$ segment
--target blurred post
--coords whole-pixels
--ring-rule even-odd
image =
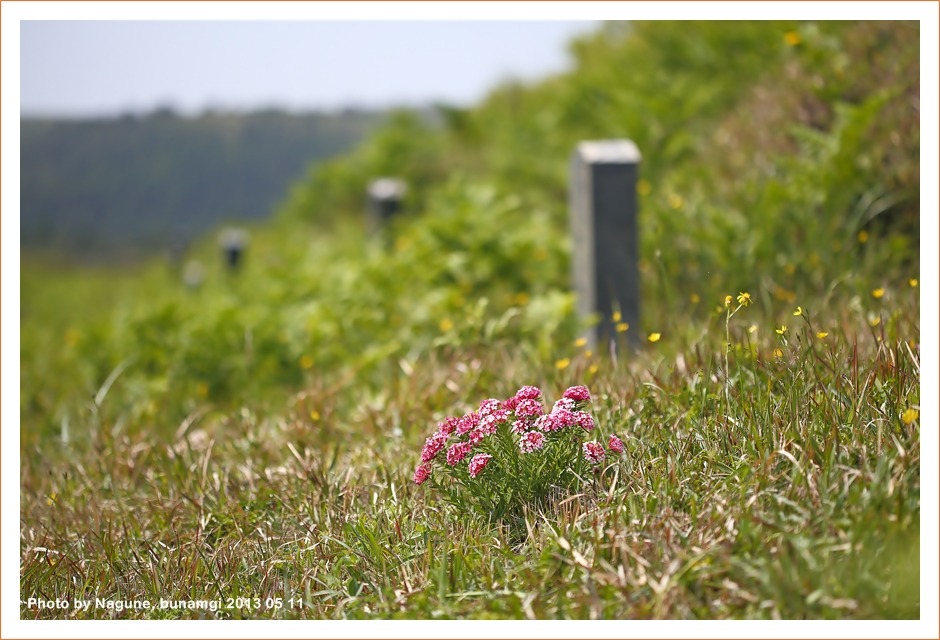
[[[636,346],[639,340],[640,296],[638,273],[638,248],[636,184],[641,156],[635,144],[628,139],[580,142],[571,159],[570,194],[570,221],[573,239],[573,275],[579,313],[582,317],[597,313],[600,321],[587,336],[591,345],[606,344],[618,334],[618,325],[625,323],[629,327],[625,332],[631,345]],[[618,310],[621,318],[615,322],[612,315]]]
[[[236,271],[242,262],[244,252],[246,248],[248,241],[247,233],[241,229],[230,228],[222,231],[219,237],[219,243],[223,253],[223,259],[230,272]]]
[[[183,270],[182,277],[184,285],[189,289],[195,290],[201,287],[205,278],[205,270],[200,262],[196,260],[189,260],[186,264]]]
[[[403,199],[406,189],[406,183],[400,179],[388,178],[379,178],[370,183],[368,188],[369,212],[373,228],[380,228],[394,215],[401,209]]]

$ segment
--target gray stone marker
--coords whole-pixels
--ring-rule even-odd
[[[402,201],[407,188],[404,181],[392,178],[379,178],[370,183],[368,189],[369,211],[373,226],[380,227],[401,209]]]
[[[587,336],[591,345],[605,344],[617,334],[612,315],[617,308],[629,328],[626,334],[629,344],[636,346],[639,341],[640,296],[638,272],[638,251],[636,186],[641,156],[635,144],[628,139],[581,142],[576,148],[571,160],[570,219],[574,247],[573,274],[579,315],[599,314],[600,321]]]

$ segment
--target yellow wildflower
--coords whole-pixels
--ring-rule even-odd
[[[801,43],[801,36],[795,31],[790,31],[784,34],[784,39],[787,45],[791,47],[795,47]]]
[[[724,301],[725,308],[726,307],[730,307],[731,304],[733,299],[731,295],[726,295]]]
[[[588,368],[588,372],[593,375],[594,374],[596,374],[599,369],[598,365],[597,364],[593,364]]]
[[[318,411],[314,409],[312,409],[309,415],[312,421],[319,421],[321,416],[320,415]]]
[[[863,244],[867,242],[869,238],[869,234],[866,230],[862,230],[858,232],[857,238],[859,243]]]
[[[529,297],[527,293],[523,292],[519,292],[513,296],[512,301],[515,305],[520,306],[524,306],[529,302]]]
[[[591,350],[585,350],[584,355],[585,358],[591,358],[593,355],[593,351]]]
[[[614,311],[612,314],[611,318],[614,323],[620,322],[622,319],[621,313],[618,311]]]
[[[918,280],[913,278],[909,280],[909,283],[910,287],[915,288],[918,286]]]
[[[751,324],[748,329],[748,333],[753,334],[758,330],[758,326],[755,324]]]
[[[879,325],[881,321],[881,320],[880,316],[876,316],[872,315],[873,316],[869,316],[869,323],[871,327],[875,327]]]
[[[622,333],[622,332],[626,332],[629,328],[629,324],[625,322],[621,322],[616,325],[616,331]]]
[[[819,339],[823,339],[827,337],[829,335],[828,332],[824,332],[820,331],[822,332],[817,332],[816,337]]]
[[[570,365],[570,358],[563,358],[556,361],[555,364],[556,369],[562,370],[566,368]]]
[[[586,345],[587,343],[587,338],[583,337],[579,337],[581,338],[576,339],[574,343],[575,347],[582,347]]]
[[[701,300],[700,296],[696,293],[692,293],[690,297],[690,300],[692,304],[698,304]]]
[[[745,307],[749,306],[752,302],[750,294],[747,292],[739,292],[737,297],[737,301],[741,306]]]
[[[640,179],[637,184],[637,190],[640,195],[645,196],[651,192],[652,188],[650,182],[644,179]]]
[[[46,501],[47,506],[51,506],[55,504],[57,500],[57,494],[56,492],[52,492],[47,496]]]
[[[800,306],[798,306],[796,310],[793,313],[794,316],[801,316],[803,312],[802,307]]]
[[[787,329],[787,325],[781,325],[781,327],[775,330],[777,334],[782,335],[786,333],[788,328]]]
[[[778,359],[783,357],[783,351],[779,348],[775,348],[773,352],[774,357]]]
[[[908,408],[901,416],[902,421],[905,425],[909,425],[913,422],[918,419],[919,415],[919,411],[913,408]]]
[[[304,354],[300,359],[300,364],[303,369],[309,369],[313,367],[314,362],[313,358],[309,355]]]
[[[682,207],[684,202],[683,198],[679,195],[674,193],[669,195],[668,200],[669,205],[674,209],[678,209]]]
[[[872,291],[871,294],[875,299],[879,299],[882,298],[885,292],[884,288],[877,288]]]
[[[661,334],[657,332],[653,332],[655,333],[651,333],[648,337],[649,342],[654,343],[660,340],[661,336]]]
[[[441,332],[449,332],[454,326],[452,321],[448,318],[443,318],[439,323],[439,328]]]

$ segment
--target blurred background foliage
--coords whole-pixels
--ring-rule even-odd
[[[211,111],[196,117],[184,117],[165,107],[144,115],[127,114],[117,118],[79,119],[24,118],[21,122],[21,245],[24,250],[67,261],[88,264],[112,264],[117,261],[132,262],[164,252],[169,243],[193,240],[226,219],[259,220],[270,216],[291,183],[303,174],[307,164],[346,151],[375,129],[385,116],[382,112],[348,110],[341,113],[294,114],[274,109],[244,113]]]
[[[919,256],[919,25],[915,22],[845,22],[686,22],[612,23],[571,43],[572,70],[534,84],[505,83],[472,109],[439,105],[434,113],[397,111],[350,153],[316,165],[290,189],[272,220],[253,226],[241,272],[227,273],[212,235],[193,245],[186,257],[204,265],[202,284],[184,287],[179,269],[154,261],[118,270],[65,270],[24,252],[21,299],[21,422],[24,448],[104,411],[122,417],[115,428],[148,430],[155,438],[168,437],[187,416],[207,405],[222,411],[245,405],[280,408],[302,388],[328,388],[357,402],[438,351],[515,350],[551,365],[568,354],[584,326],[575,316],[570,280],[567,178],[569,157],[577,141],[631,137],[643,153],[639,184],[643,325],[629,330],[663,332],[663,348],[680,348],[702,337],[691,318],[722,325],[724,295],[750,290],[760,313],[769,320],[800,303],[828,313],[854,308],[873,288],[915,277]],[[377,176],[401,177],[409,186],[403,213],[381,231],[369,230],[364,213],[366,186]]]

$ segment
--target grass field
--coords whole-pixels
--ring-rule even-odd
[[[918,25],[914,23],[660,23],[613,26],[572,44],[575,70],[532,86],[506,85],[473,110],[450,109],[437,130],[404,112],[355,152],[317,169],[288,195],[276,221],[254,230],[241,273],[225,273],[211,238],[193,251],[207,270],[202,287],[187,288],[161,263],[93,274],[24,260],[20,350],[21,616],[25,619],[376,619],[915,619],[921,617],[920,258]],[[555,400],[572,385],[587,386],[598,439],[617,434],[626,449],[547,502],[533,501],[512,518],[465,508],[438,489],[412,480],[426,439],[445,418],[474,410],[487,398],[508,398],[528,384]],[[620,326],[614,343],[589,350],[571,291],[565,172],[574,141],[599,137],[633,137],[644,153],[640,184],[643,326]],[[365,183],[394,169],[412,184],[405,213],[377,237],[357,223]],[[449,486],[459,499],[476,479],[466,476]],[[74,604],[62,610],[39,605],[60,599]]]
[[[350,402],[337,387],[312,388],[296,394],[286,414],[262,417],[247,408],[229,414],[198,409],[168,438],[155,438],[146,425],[135,429],[110,413],[106,395],[96,407],[94,427],[78,442],[23,460],[23,594],[127,600],[259,598],[282,609],[230,608],[209,617],[364,618],[546,618],[919,617],[919,421],[917,291],[906,284],[879,300],[873,299],[822,338],[809,307],[779,336],[774,323],[754,322],[743,309],[732,320],[733,347],[725,370],[720,317],[687,349],[662,351],[653,343],[639,355],[609,360],[572,349],[571,364],[561,370],[496,347],[469,351],[441,348],[406,363],[379,395]],[[411,480],[421,437],[443,413],[467,408],[465,399],[513,394],[515,381],[535,381],[558,392],[569,383],[589,384],[599,428],[622,435],[627,452],[583,490],[544,512],[528,514],[523,531],[450,510]],[[112,612],[94,608],[75,617],[107,617]],[[24,616],[59,617],[55,612],[23,609]],[[177,609],[146,614],[146,617],[181,617]]]

